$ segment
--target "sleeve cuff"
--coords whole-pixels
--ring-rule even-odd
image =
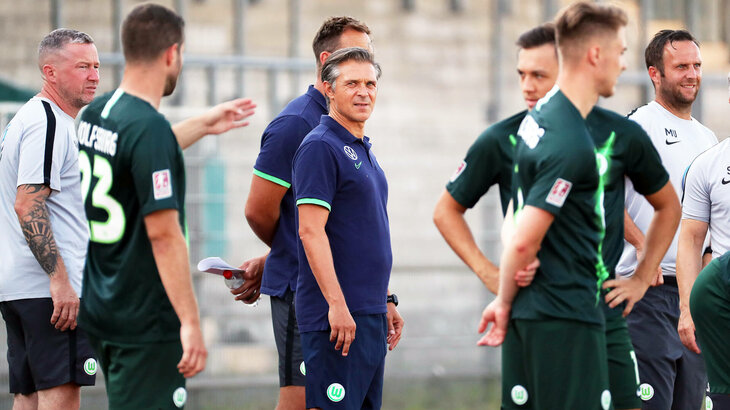
[[[281,179],[265,173],[258,170],[254,169],[253,174],[259,177],[272,182],[276,184],[280,185],[286,188],[290,188],[291,184]]]
[[[322,200],[317,199],[313,198],[301,198],[296,201],[296,205],[298,206],[302,204],[312,204],[321,206],[325,208],[329,211],[331,212],[331,208],[330,204]]]

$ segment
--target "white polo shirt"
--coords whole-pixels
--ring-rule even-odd
[[[712,249],[714,258],[718,257],[730,250],[730,139],[726,139],[701,154],[696,158],[687,171],[684,183],[684,196],[682,200],[682,218],[695,220],[708,223]]]
[[[70,282],[77,294],[81,296],[82,274],[88,243],[88,230],[81,195],[77,142],[73,119],[52,102],[44,98],[34,97],[19,110],[3,132],[0,153],[0,301],[34,298],[50,297],[49,278],[32,253],[22,232],[14,207],[18,186],[26,184],[43,184],[53,189],[46,203],[55,240],[67,270]]]
[[[679,198],[682,198],[682,181],[685,171],[697,156],[717,143],[717,139],[714,133],[694,119],[686,120],[677,117],[656,102],[652,101],[631,113],[628,117],[640,124],[649,135],[662,160],[663,164],[670,176],[670,180],[676,191]],[[642,232],[646,233],[654,213],[654,209],[643,196],[635,191],[631,183],[627,178],[626,185],[626,209],[634,222]],[[617,274],[626,276],[633,274],[637,263],[635,248],[625,240],[624,250],[616,270]],[[670,246],[661,263],[663,274],[672,276],[676,275],[676,262],[678,230]]]

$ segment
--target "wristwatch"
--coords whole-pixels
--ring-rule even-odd
[[[399,302],[398,298],[396,294],[389,294],[386,299],[387,303],[392,303],[396,306],[398,306]]]

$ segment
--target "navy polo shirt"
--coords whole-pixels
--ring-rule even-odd
[[[282,111],[267,127],[262,135],[261,148],[254,167],[253,174],[290,189],[292,182],[292,164],[295,152],[306,135],[319,124],[320,117],[328,112],[324,96],[311,85],[306,93],[290,102]],[[296,290],[297,272],[297,258],[296,243],[297,231],[295,221],[295,207],[292,190],[288,189],[281,201],[279,222],[273,240],[271,250],[265,264],[262,281],[261,292],[268,295],[282,297],[288,289]]]
[[[332,253],[335,271],[351,315],[387,313],[386,298],[392,263],[392,257],[387,209],[388,188],[385,175],[372,152],[368,137],[359,140],[330,116],[322,116],[320,124],[304,139],[294,157],[294,193],[297,205],[314,204],[327,208],[330,212],[325,227]],[[329,307],[312,272],[301,242],[297,235],[299,274],[296,293],[296,314],[300,332],[320,331],[329,329],[328,315]]]

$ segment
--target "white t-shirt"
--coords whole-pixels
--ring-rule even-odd
[[[691,165],[687,171],[684,183],[684,198],[682,198],[682,219],[691,219],[708,223],[713,254],[713,258],[719,257],[730,250],[730,139],[726,139],[698,156]]]
[[[650,137],[661,158],[679,198],[682,198],[682,180],[685,172],[694,159],[701,153],[717,143],[717,138],[713,132],[693,118],[689,120],[678,118],[655,101],[634,110],[628,117],[641,125]],[[631,183],[627,178],[626,185],[626,209],[634,222],[642,232],[646,233],[654,213],[654,209],[643,196],[635,191]],[[637,265],[635,248],[625,240],[623,253],[616,269],[617,275],[632,275]],[[661,263],[663,274],[672,276],[676,275],[677,232]]]
[[[81,194],[77,139],[73,119],[52,102],[44,98],[34,97],[19,110],[4,131],[0,147],[0,301],[34,298],[50,297],[49,278],[32,253],[22,232],[14,207],[18,186],[26,184],[43,184],[53,189],[46,203],[55,240],[64,263],[72,286],[79,296],[81,296],[82,276],[89,236]]]

